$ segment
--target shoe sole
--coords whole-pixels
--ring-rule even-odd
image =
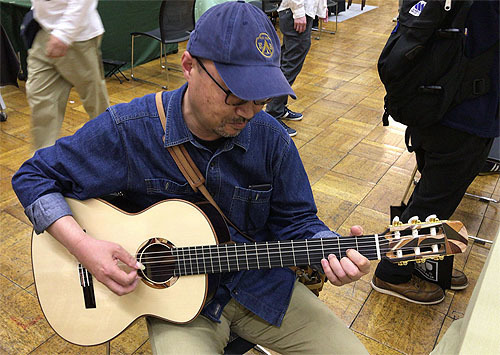
[[[450,290],[461,290],[466,289],[469,285],[468,281],[466,284],[458,286],[450,286]]]
[[[440,300],[426,302],[414,300],[406,297],[400,294],[393,291],[388,290],[380,288],[374,285],[373,281],[371,281],[371,287],[378,292],[396,297],[407,301],[412,303],[424,305],[433,305],[442,302],[445,298],[444,294]]]
[[[290,137],[293,137],[297,135],[297,132],[293,132],[295,133],[288,133]]]
[[[288,116],[288,112],[286,112],[285,115],[284,115],[278,119],[282,119],[292,121],[299,121],[303,119],[303,115],[299,116],[301,117],[295,118],[291,118]]]
[[[279,118],[282,119],[290,121],[301,121],[303,118],[303,116],[299,117],[301,118],[295,118],[283,117]]]

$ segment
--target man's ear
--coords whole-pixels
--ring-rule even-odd
[[[183,73],[186,80],[189,81],[190,78],[192,74],[193,67],[193,63],[194,59],[188,51],[184,51],[181,58],[181,64]]]

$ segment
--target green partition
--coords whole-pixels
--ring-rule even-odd
[[[101,0],[97,6],[105,29],[102,45],[102,58],[122,61],[127,63],[122,69],[130,68],[131,54],[131,39],[130,32],[147,31],[157,28],[159,24],[159,11],[161,0]],[[16,52],[20,53],[21,65],[24,74],[26,71],[26,61],[27,51],[20,37],[19,30],[23,17],[30,8],[31,4],[30,0],[0,0],[0,10],[1,22],[7,33]],[[136,38],[134,62],[138,65],[159,57],[159,42],[146,37]],[[167,52],[173,52],[177,51],[177,44],[167,46]]]

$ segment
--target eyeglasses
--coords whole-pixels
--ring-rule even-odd
[[[249,100],[244,100],[239,98],[235,95],[229,90],[224,89],[214,78],[208,71],[202,62],[198,57],[194,57],[201,67],[217,86],[222,90],[223,90],[226,95],[225,102],[227,105],[236,106],[240,106],[245,104],[249,102]],[[258,100],[253,100],[254,105],[264,105],[270,102],[274,98],[266,98],[268,99]]]

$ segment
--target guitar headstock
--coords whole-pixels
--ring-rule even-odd
[[[425,222],[418,221],[418,217],[414,217],[406,224],[402,223],[396,218],[383,237],[388,241],[388,245],[383,250],[385,258],[403,265],[410,261],[423,262],[427,259],[442,260],[444,256],[461,253],[466,250],[468,242],[468,235],[464,226],[461,222],[448,220],[440,221],[434,216],[429,216]]]

